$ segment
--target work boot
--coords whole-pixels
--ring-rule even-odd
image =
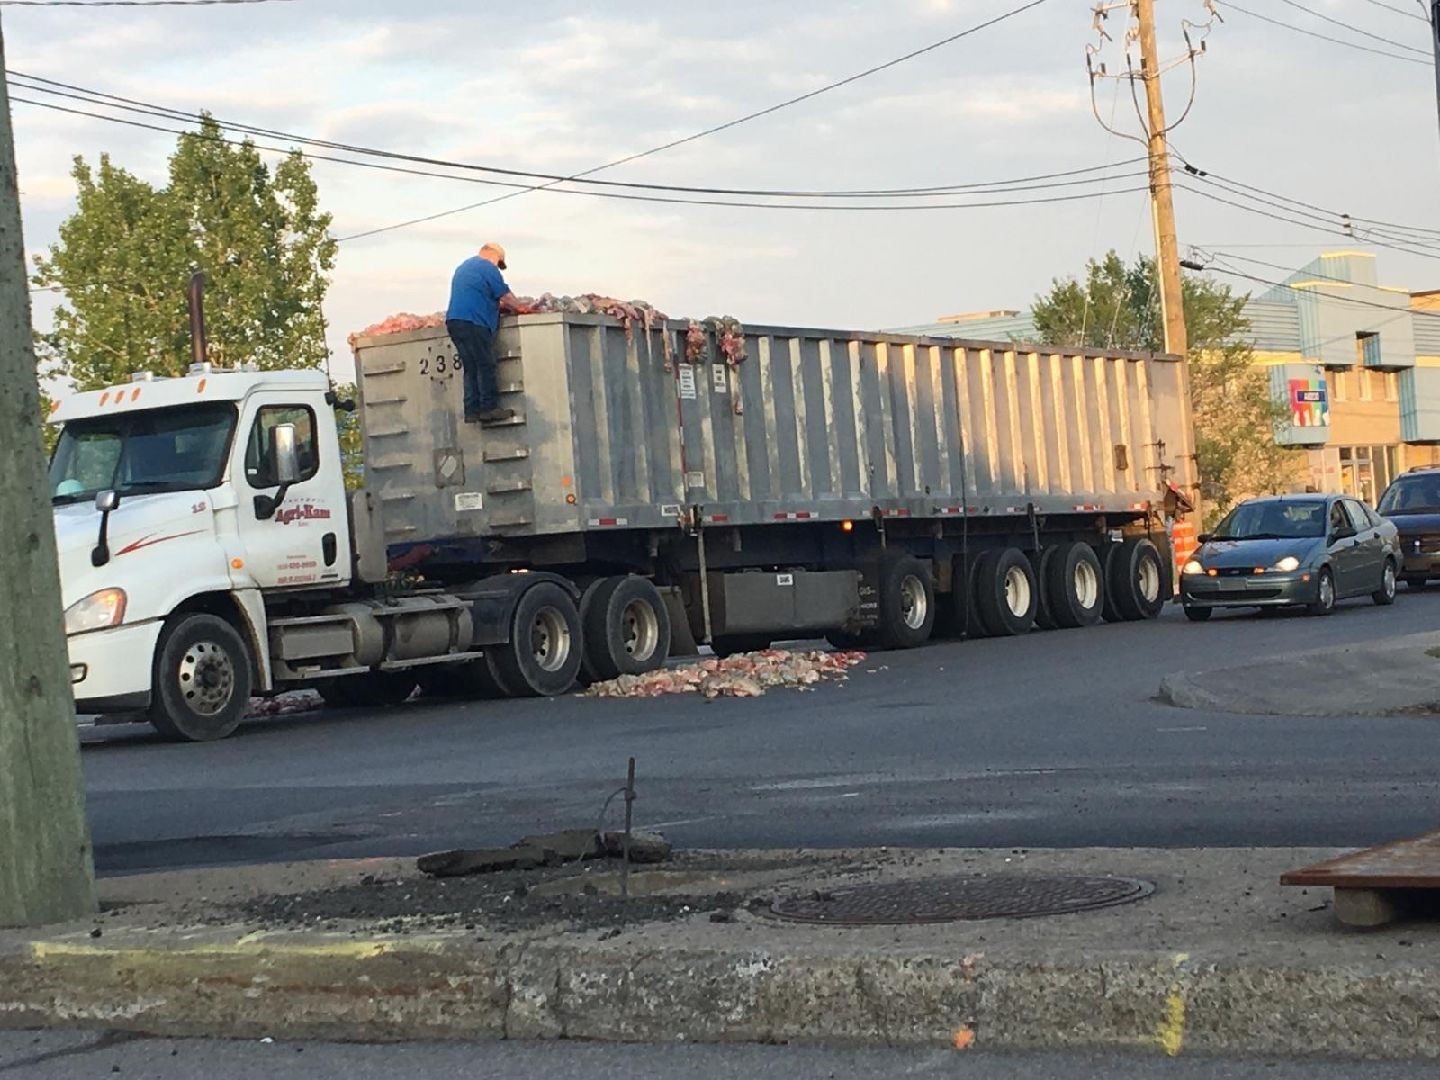
[[[516,413],[513,409],[498,407],[483,411],[477,414],[479,422],[489,424],[507,421],[515,417]]]

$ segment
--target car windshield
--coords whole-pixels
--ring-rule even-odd
[[[227,404],[210,403],[150,411],[128,412],[71,421],[64,426],[51,461],[50,476],[52,503],[59,505],[93,499],[98,492],[112,489],[121,495],[211,488],[220,482],[235,421],[235,409]]]
[[[1440,513],[1440,473],[1407,476],[1397,479],[1384,493],[1377,508],[1382,515],[1397,515],[1431,513]]]
[[[1230,512],[1216,528],[1212,538],[1220,540],[1285,539],[1322,538],[1326,531],[1326,503],[1322,500],[1288,500],[1283,502],[1259,502],[1243,504]]]

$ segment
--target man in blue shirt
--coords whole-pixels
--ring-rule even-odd
[[[461,263],[453,275],[446,327],[462,363],[464,420],[473,423],[500,422],[514,418],[515,410],[500,408],[495,337],[501,312],[519,314],[528,312],[510,290],[501,273],[506,267],[505,251],[498,243],[487,243],[473,256]]]

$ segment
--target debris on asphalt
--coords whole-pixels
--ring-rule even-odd
[[[418,859],[416,865],[421,872],[433,877],[448,878],[516,870],[533,870],[587,860],[625,858],[625,834],[616,832],[598,833],[592,830],[570,830],[524,837],[508,848],[455,849],[425,854]],[[629,862],[633,864],[653,864],[665,861],[672,854],[672,845],[659,832],[633,831],[629,839]]]
[[[846,679],[850,668],[865,661],[866,653],[851,651],[794,651],[767,649],[754,652],[736,654],[724,659],[715,658],[638,675],[627,675],[591,685],[582,696],[605,698],[647,698],[675,694],[697,693],[708,699],[719,697],[757,697],[776,687],[807,689],[822,681]]]
[[[286,716],[306,712],[322,707],[323,702],[318,692],[310,690],[283,693],[264,698],[256,698],[251,700],[246,716],[250,718]]]

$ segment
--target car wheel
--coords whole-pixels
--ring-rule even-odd
[[[1387,559],[1383,567],[1381,588],[1371,595],[1375,605],[1386,606],[1394,603],[1396,596],[1397,577],[1395,565],[1392,560]]]
[[[1308,612],[1313,615],[1330,615],[1335,608],[1336,598],[1332,571],[1327,567],[1320,570],[1317,583],[1317,595],[1316,600],[1307,605]]]
[[[1202,622],[1209,620],[1213,613],[1213,609],[1208,607],[1202,607],[1186,606],[1184,609],[1185,617],[1191,621]]]

